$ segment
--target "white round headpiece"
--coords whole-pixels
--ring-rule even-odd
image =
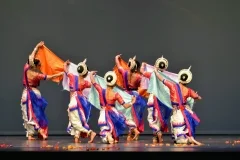
[[[156,67],[160,69],[162,71],[166,70],[168,67],[168,60],[162,56],[162,57],[157,59],[155,63],[155,67]]]
[[[192,72],[190,71],[191,67],[191,65],[188,69],[184,69],[180,70],[179,74],[178,72],[178,76],[179,82],[181,82],[183,84],[187,84],[191,82],[192,78]]]
[[[87,74],[88,72],[87,66],[86,63],[86,59],[84,59],[84,61],[79,63],[77,66],[77,70],[80,76],[81,75],[82,76]]]
[[[131,70],[137,65],[135,61],[136,57],[135,55],[134,57],[129,59],[128,64],[128,66]]]
[[[113,71],[109,71],[105,74],[104,79],[105,83],[106,82],[108,86],[114,86],[115,85],[117,80],[117,76],[115,72]]]

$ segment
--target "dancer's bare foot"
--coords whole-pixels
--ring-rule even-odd
[[[75,143],[80,143],[82,142],[78,139],[80,138],[75,137],[74,140]]]
[[[127,136],[127,141],[132,141],[131,132],[129,132]]]
[[[160,133],[157,133],[157,135],[159,143],[162,143],[163,142],[162,133],[158,132]]]
[[[90,141],[89,139],[88,143],[92,143],[96,135],[96,133],[92,131],[90,137]]]
[[[199,142],[192,137],[190,137],[190,142],[197,145],[203,145],[203,144]]]
[[[37,139],[31,136],[28,136],[28,140],[34,140]]]
[[[155,135],[153,138],[153,143],[158,143],[158,139]]]
[[[107,139],[110,144],[113,144],[114,142],[114,140],[110,134],[109,136],[108,134]]]
[[[137,140],[139,136],[140,133],[136,127],[134,130],[135,136],[134,134],[133,140]]]
[[[119,137],[117,137],[114,142],[117,143],[119,142]]]
[[[40,132],[39,132],[43,139],[44,140],[48,139],[47,138],[47,137],[42,129],[41,128]]]

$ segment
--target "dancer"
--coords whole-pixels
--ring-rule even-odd
[[[154,69],[154,73],[155,72],[157,77],[163,84],[169,88],[170,92],[170,97],[173,109],[173,114],[170,121],[172,130],[173,138],[177,144],[184,144],[191,143],[199,145],[201,145],[201,143],[195,140],[195,129],[198,124],[199,124],[200,120],[194,112],[186,107],[186,102],[188,97],[193,97],[191,98],[201,100],[201,96],[200,96],[190,88],[186,87],[186,85],[190,83],[192,79],[192,74],[190,70],[191,66],[187,69],[182,69],[178,74],[179,79],[179,83],[174,83],[166,79],[159,73],[157,68]]]
[[[79,76],[74,75],[68,71],[68,67],[70,63],[70,61],[66,61],[64,64],[64,70],[69,79],[70,97],[70,102],[68,106],[68,111],[69,121],[68,132],[75,137],[74,138],[75,143],[82,142],[78,139],[80,139],[80,134],[82,138],[86,137],[89,137],[90,139],[87,143],[92,143],[96,135],[96,133],[90,129],[88,124],[87,123],[90,115],[91,107],[93,105],[90,104],[82,93],[85,88],[90,88],[92,84],[84,79],[88,74],[88,71],[86,63],[86,58],[84,61],[79,63],[77,67],[77,71],[79,75]]]
[[[153,131],[153,143],[163,143],[162,132],[168,132],[168,129],[167,122],[170,116],[171,112],[171,108],[169,108],[162,102],[157,98],[157,96],[152,93],[151,93],[148,99],[148,104],[147,102],[148,108],[148,117],[147,117],[149,124],[150,127]],[[162,56],[162,57],[157,59],[154,66],[162,72],[166,70],[168,67],[168,60]],[[144,61],[141,66],[140,71],[144,77],[150,79],[152,72],[145,71],[145,69],[147,66],[147,65]]]
[[[39,138],[47,139],[48,135],[48,122],[47,118],[45,114],[45,109],[47,105],[47,101],[42,97],[40,92],[37,88],[40,84],[41,79],[42,80],[47,80],[58,77],[63,75],[63,72],[58,73],[53,75],[45,75],[41,73],[40,73],[39,69],[41,65],[41,62],[37,59],[35,59],[35,56],[39,48],[43,46],[45,42],[41,41],[42,42],[38,43],[31,54],[28,59],[28,62],[24,65],[23,84],[24,87],[21,99],[21,104],[22,116],[24,123],[24,127],[26,130],[26,137],[30,140],[34,140],[35,138],[33,137],[36,131],[38,131]]]
[[[132,109],[132,113],[131,119],[127,119],[127,124],[130,129],[127,137],[127,141],[136,140],[138,140],[139,134],[144,131],[144,127],[143,114],[145,109],[147,105],[146,101],[144,97],[140,96],[138,92],[138,88],[140,87],[142,77],[139,71],[140,67],[140,63],[136,60],[136,56],[132,58],[130,58],[128,62],[128,66],[130,70],[125,70],[121,65],[119,61],[121,53],[115,57],[115,62],[118,69],[122,77],[124,86],[122,86],[125,91],[131,95],[137,96],[136,97],[136,101],[133,105]]]
[[[124,115],[117,111],[115,107],[115,103],[117,102],[121,105],[126,109],[130,107],[135,103],[136,99],[136,97],[132,97],[132,99],[130,103],[125,103],[123,99],[120,95],[120,94],[114,91],[113,89],[116,83],[117,79],[117,78],[116,74],[112,71],[107,72],[104,77],[104,80],[107,85],[107,89],[103,89],[98,83],[96,83],[94,76],[96,73],[96,71],[92,71],[90,74],[90,79],[93,85],[97,91],[99,96],[101,108],[100,112],[100,116],[98,120],[98,123],[100,127],[101,132],[100,133],[101,138],[104,143],[108,143],[112,144],[113,143],[117,143],[119,140],[119,136],[123,133],[126,128],[126,124]]]

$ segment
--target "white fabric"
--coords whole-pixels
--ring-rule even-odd
[[[171,127],[172,134],[174,135],[174,139],[178,142],[176,143],[182,143],[186,141],[181,139],[186,139],[184,138],[183,137],[183,136],[179,138],[178,136],[177,138],[177,135],[184,134],[188,133],[188,129],[185,129],[186,127],[186,126],[183,115],[182,114],[181,110],[177,109],[179,110],[175,110],[174,109],[173,114],[170,119]],[[173,127],[174,123],[176,125],[178,125],[185,124],[180,127]],[[184,132],[184,128],[185,130]]]
[[[156,129],[156,132],[160,131],[161,127],[160,119],[159,119],[157,110],[155,108],[155,112],[153,109],[154,109],[154,105],[153,107],[148,107],[148,114],[147,119],[149,123],[150,128],[154,129],[155,131]],[[148,105],[153,105],[154,101],[154,97],[153,94],[150,94],[148,100]],[[153,120],[153,115],[155,116],[155,120]]]
[[[69,111],[68,109],[68,113],[69,121],[68,128],[70,128],[68,132],[69,132],[70,135],[74,135],[74,136],[79,138],[80,133],[83,132],[88,134],[90,131],[83,127],[83,125],[80,119],[78,110]],[[74,92],[71,97],[70,100],[70,102],[68,106],[69,109],[76,107],[78,105],[77,102],[77,94],[78,93]],[[84,112],[81,108],[80,110],[80,114],[83,115],[84,115]],[[85,121],[86,121],[85,116],[80,117]]]
[[[20,104],[21,106],[22,113],[23,125],[26,130],[26,137],[34,135],[36,132],[34,127],[35,125],[38,129],[38,124],[36,124],[33,120],[33,119],[28,120],[27,111],[27,106],[28,105],[24,104],[21,103],[26,102],[27,98],[27,91],[25,88],[22,93],[21,102]],[[41,94],[39,90],[35,88],[32,89],[37,96],[38,97],[40,98],[41,96]]]
[[[107,117],[105,107],[103,107],[100,111],[100,115],[98,120],[98,124],[101,125],[100,130],[101,137],[103,142],[107,143],[108,141],[107,136],[113,137],[112,136],[113,128],[114,128],[113,124],[109,123],[109,125],[107,125],[108,119],[107,121],[106,115]],[[118,111],[113,107],[112,106],[112,111],[114,112],[118,115],[119,115]]]

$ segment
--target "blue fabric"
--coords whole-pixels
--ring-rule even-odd
[[[36,119],[38,123],[38,125],[42,128],[44,128],[48,126],[48,122],[47,117],[45,113],[45,110],[48,104],[46,100],[43,97],[39,98],[37,96],[31,89],[29,92],[30,96],[30,100],[32,104],[32,109],[36,117]],[[27,104],[27,109],[28,107],[28,102]]]
[[[184,112],[189,123],[191,131],[191,135],[195,138],[195,132],[196,126],[200,125],[199,124],[199,122],[193,118],[190,112],[185,109]]]
[[[116,137],[117,137],[123,134],[125,130],[127,127],[127,125],[126,125],[124,116],[120,114],[117,115],[114,111],[110,110],[108,111],[107,111],[109,116],[111,120],[114,125],[114,128],[116,133]]]
[[[79,96],[77,97],[79,100],[82,106],[87,123],[91,115],[91,111],[92,105],[85,97],[77,95]]]
[[[136,113],[136,115],[140,123],[143,119],[143,116],[145,109],[147,106],[147,101],[141,96],[136,92],[133,91],[128,93],[134,96],[136,96],[136,100],[134,104],[133,105],[134,109]]]
[[[172,109],[171,109],[164,104],[156,97],[156,101],[157,99],[158,106],[160,106],[159,111],[160,109],[160,113],[163,119],[165,125],[169,124],[168,123],[169,118],[171,115]]]

